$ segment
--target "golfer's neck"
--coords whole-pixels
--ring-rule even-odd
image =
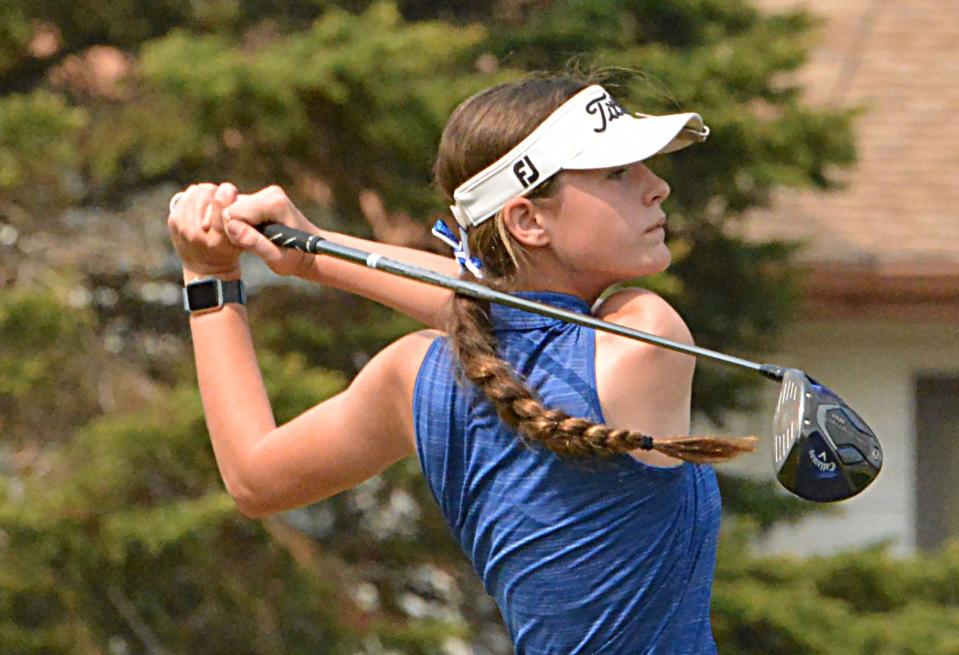
[[[552,261],[539,263],[525,270],[521,270],[513,279],[513,288],[517,291],[550,291],[568,294],[581,298],[592,305],[606,287],[602,282],[589,279],[591,277],[578,274],[568,268]]]

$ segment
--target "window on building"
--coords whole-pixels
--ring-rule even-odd
[[[924,550],[939,548],[947,539],[959,539],[959,376],[924,374],[916,378],[915,396],[916,400],[915,413],[917,434],[916,469],[916,546]]]

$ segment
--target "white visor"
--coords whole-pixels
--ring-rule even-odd
[[[657,154],[676,151],[696,142],[704,142],[710,131],[696,112],[660,116],[628,115],[601,86],[593,85],[579,92],[556,110],[530,134],[504,156],[459,186],[455,191],[451,210],[460,227],[466,229],[479,225],[495,214],[512,198],[526,194],[562,170],[600,169],[626,165],[641,161]]]

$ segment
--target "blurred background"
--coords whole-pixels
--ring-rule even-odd
[[[959,637],[959,488],[950,472],[959,464],[959,300],[959,5],[953,0],[808,0],[499,0],[492,2],[281,0],[19,0],[0,7],[0,654],[279,653],[499,655],[511,651],[497,613],[443,522],[413,460],[324,503],[257,522],[237,513],[216,472],[196,391],[178,264],[164,225],[170,195],[194,181],[232,181],[245,191],[280,183],[312,221],[331,229],[432,250],[428,226],[445,211],[431,183],[432,158],[443,123],[459,101],[481,88],[540,70],[600,71],[626,108],[651,113],[697,110],[714,130],[708,142],[651,163],[673,186],[668,208],[674,264],[667,273],[638,282],[665,295],[688,320],[699,345],[803,368],[832,387],[867,418],[883,442],[887,462],[875,485],[853,500],[825,508],[788,497],[774,484],[767,451],[721,470],[725,512],[713,606],[713,627],[722,653],[958,653]],[[246,261],[252,325],[277,417],[284,421],[335,392],[383,345],[418,326],[402,316],[334,290],[277,280],[254,261]],[[767,435],[775,386],[702,362],[695,383],[696,429]]]

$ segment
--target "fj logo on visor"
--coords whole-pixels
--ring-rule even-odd
[[[606,93],[589,101],[586,105],[586,112],[591,115],[598,115],[601,122],[598,128],[594,128],[594,132],[600,133],[606,130],[608,122],[616,119],[622,116],[626,113],[624,109]]]
[[[515,175],[524,188],[528,187],[539,179],[540,173],[533,164],[529,156],[525,156],[524,158],[516,162],[513,166],[513,171]]]

